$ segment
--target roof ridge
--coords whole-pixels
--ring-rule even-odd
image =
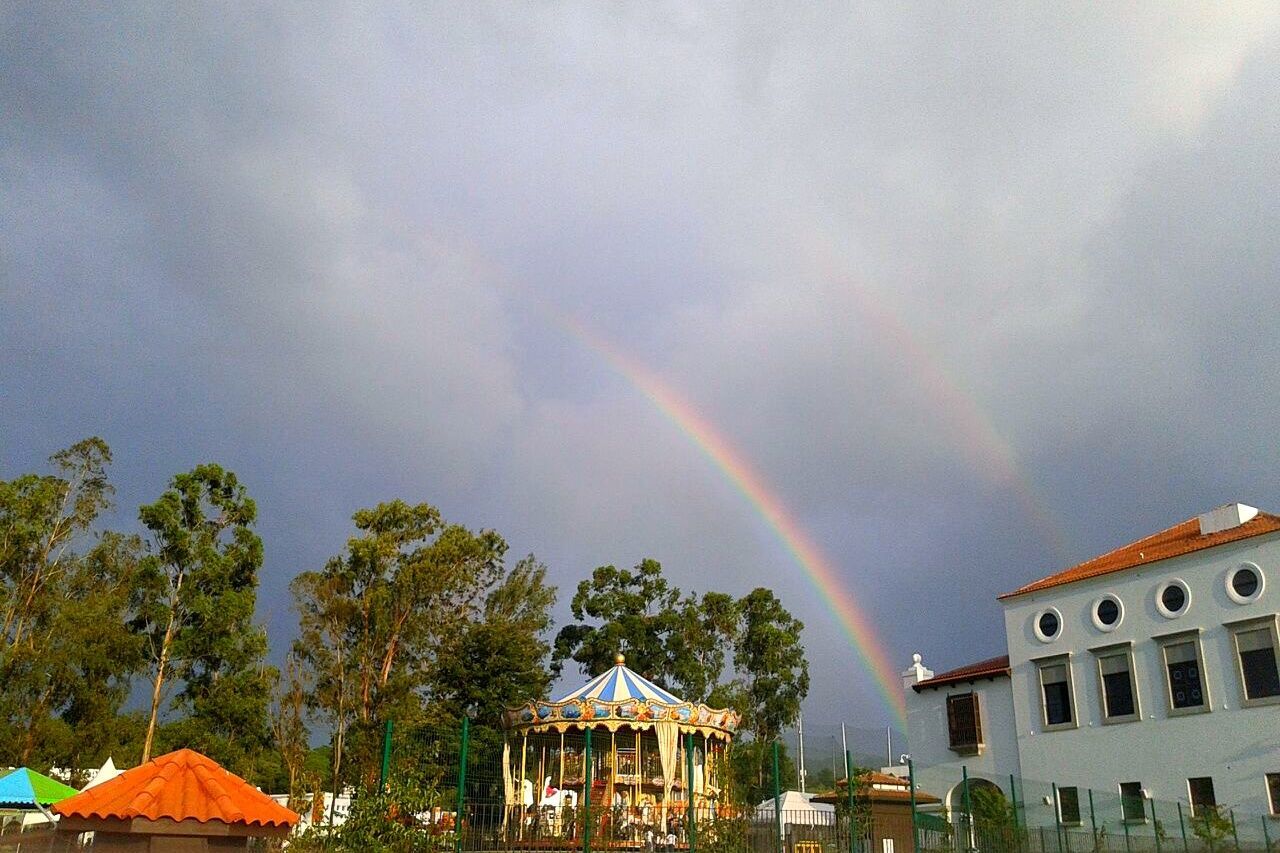
[[[1198,525],[1199,516],[1194,516],[1028,583],[1014,590],[996,596],[1000,600],[1146,565],[1265,534],[1280,531],[1280,516],[1259,510],[1254,517],[1233,527],[1202,534]]]

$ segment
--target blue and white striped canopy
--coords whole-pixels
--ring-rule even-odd
[[[557,700],[556,704],[586,699],[596,699],[608,702],[619,702],[628,700],[653,701],[670,705],[682,705],[684,701],[626,667],[624,658],[619,655],[615,666],[592,680],[582,687]]]

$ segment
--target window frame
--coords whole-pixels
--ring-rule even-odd
[[[951,751],[964,755],[973,755],[980,754],[985,744],[981,716],[981,702],[977,691],[971,690],[967,692],[947,694],[945,703],[946,707],[948,730],[948,744]],[[953,700],[967,699],[971,701],[973,710],[975,742],[970,744],[959,744],[954,742],[952,738],[952,704]]]
[[[1201,804],[1202,808],[1206,807],[1215,811],[1219,808],[1216,799],[1216,787],[1212,776],[1207,777],[1187,777],[1186,782],[1189,803],[1192,817],[1199,817],[1200,813],[1197,808],[1192,782],[1196,780],[1208,780],[1213,802],[1206,804]]]
[[[1079,716],[1074,679],[1071,653],[1066,653],[1031,659],[1036,668],[1036,681],[1039,707],[1041,708],[1041,723],[1043,732],[1071,730],[1079,728]],[[1066,670],[1067,706],[1071,716],[1070,721],[1059,723],[1048,723],[1047,704],[1044,691],[1044,670],[1050,666],[1064,665]]]
[[[1224,580],[1226,594],[1235,604],[1243,606],[1257,602],[1262,596],[1265,590],[1265,574],[1256,562],[1246,561],[1238,564],[1227,571]],[[1241,594],[1235,590],[1234,585],[1235,577],[1243,570],[1247,570],[1253,573],[1257,581],[1257,586],[1253,593],[1247,596]]]
[[[1148,820],[1145,791],[1141,781],[1118,783],[1121,802],[1121,814],[1122,822],[1129,825],[1145,824]],[[1135,799],[1140,805],[1141,817],[1132,817],[1127,814],[1125,809],[1126,797],[1124,790],[1125,785],[1136,785],[1138,789],[1137,797],[1128,799]]]
[[[1257,707],[1280,704],[1280,694],[1252,699],[1248,695],[1239,643],[1240,634],[1260,629],[1268,630],[1271,636],[1273,656],[1278,672],[1280,672],[1280,628],[1277,624],[1278,618],[1276,614],[1223,623],[1230,633],[1235,666],[1242,708]]]
[[[1189,612],[1192,602],[1192,596],[1190,588],[1186,582],[1180,577],[1173,577],[1159,584],[1155,589],[1154,602],[1157,612],[1166,619],[1173,620],[1183,617]],[[1163,602],[1164,593],[1170,587],[1179,587],[1184,597],[1183,606],[1177,611],[1168,609]]]
[[[1181,716],[1208,713],[1212,712],[1212,697],[1206,670],[1200,628],[1156,636],[1152,638],[1159,645],[1163,680],[1165,688],[1166,712],[1168,716]],[[1194,650],[1199,671],[1203,701],[1201,705],[1184,708],[1176,708],[1173,703],[1173,686],[1168,672],[1169,663],[1167,653],[1169,647],[1190,642]]]
[[[1088,650],[1093,654],[1095,663],[1094,667],[1097,678],[1102,725],[1112,725],[1140,721],[1142,716],[1141,702],[1138,690],[1138,681],[1132,641],[1095,647]],[[1129,683],[1133,705],[1132,713],[1121,715],[1108,715],[1108,708],[1106,686],[1101,664],[1105,658],[1118,657],[1121,653],[1127,658]]]
[[[1082,811],[1080,807],[1079,786],[1057,786],[1056,790],[1057,796],[1057,815],[1059,824],[1065,827],[1082,827]],[[1075,816],[1073,820],[1067,818],[1063,809],[1063,793],[1071,790],[1075,799]]]
[[[1269,808],[1268,814],[1271,819],[1280,819],[1280,771],[1272,773],[1264,773],[1264,781],[1265,791]],[[1275,791],[1272,790],[1272,779],[1276,779],[1276,787]]]

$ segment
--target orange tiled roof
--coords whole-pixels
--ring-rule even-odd
[[[65,817],[96,819],[165,819],[283,827],[292,827],[299,819],[298,815],[274,802],[267,796],[205,756],[188,749],[182,749],[162,756],[56,804],[53,810]]]
[[[936,687],[984,678],[1010,675],[1010,664],[1008,655],[992,658],[936,674],[931,678],[911,685],[918,693],[921,689]]]
[[[997,596],[1003,599],[1128,569],[1259,535],[1280,531],[1280,516],[1259,512],[1254,518],[1237,526],[1206,535],[1201,535],[1198,517],[1194,517],[1153,535],[1144,538],[1065,570],[1025,585],[1017,590]]]

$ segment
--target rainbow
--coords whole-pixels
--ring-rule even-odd
[[[839,573],[761,476],[715,427],[673,389],[644,366],[573,318],[553,315],[553,319],[633,385],[714,464],[756,510],[818,590],[822,599],[849,638],[864,668],[870,675],[895,720],[904,731],[906,723],[905,702],[899,677],[877,638],[873,623],[844,584]]]

